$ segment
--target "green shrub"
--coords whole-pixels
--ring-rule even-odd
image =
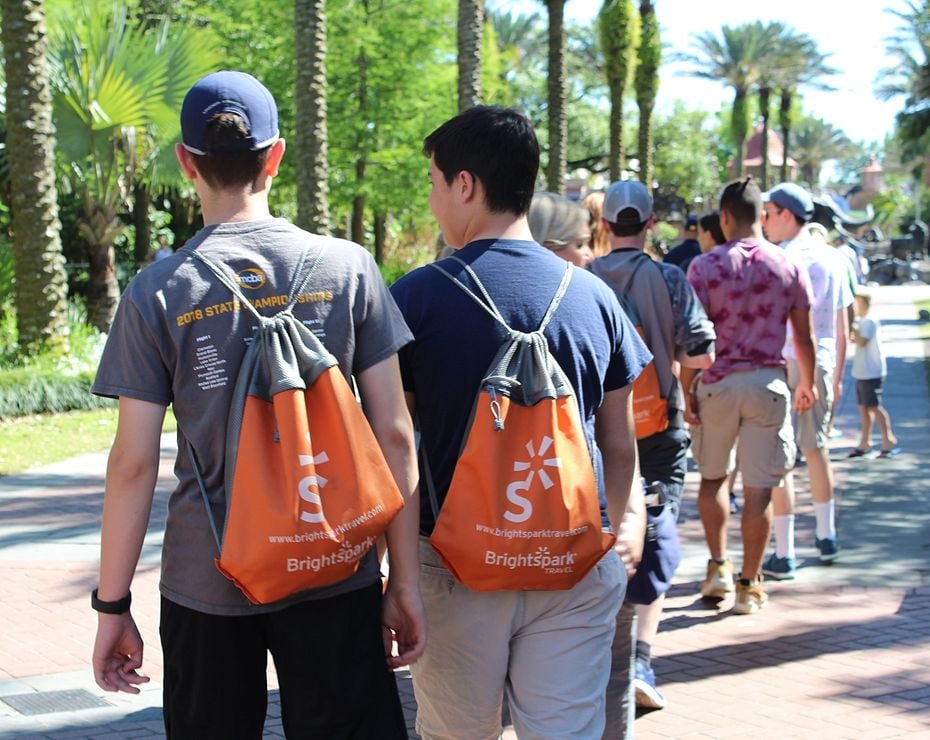
[[[69,344],[70,348],[67,354],[50,352],[34,356],[22,356],[18,350],[15,311],[9,301],[0,311],[0,420],[27,415],[112,406],[112,401],[91,395],[90,389],[105,339],[104,335],[86,323],[86,312],[81,301],[72,299],[68,306]]]
[[[0,420],[33,414],[105,407],[111,406],[116,402],[92,395],[89,390],[95,375],[89,370],[67,375],[54,368],[22,367],[0,371]]]

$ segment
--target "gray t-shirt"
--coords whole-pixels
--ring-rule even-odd
[[[187,449],[187,439],[192,443],[211,499],[224,500],[223,485],[227,417],[237,372],[256,321],[206,267],[183,250],[146,268],[135,277],[123,295],[91,390],[98,395],[133,398],[172,407],[178,422],[178,455],[174,469],[179,481],[169,500],[162,557],[161,593],[171,601],[209,614],[236,615],[273,611],[299,600],[328,597],[369,585],[379,578],[378,561],[373,551],[363,561],[357,573],[345,581],[270,605],[254,606],[213,564],[218,553]],[[199,231],[186,245],[231,268],[244,292],[263,315],[273,315],[283,309],[302,250],[311,249],[308,265],[318,249],[327,250],[294,307],[294,315],[312,329],[336,358],[345,376],[357,375],[394,354],[412,338],[369,253],[353,242],[312,236],[280,219],[212,225]]]
[[[681,388],[673,368],[678,350],[691,351],[717,338],[714,328],[683,271],[674,265],[663,263],[644,264],[631,282],[629,277],[643,260],[652,260],[640,250],[633,248],[619,248],[591,263],[589,269],[601,278],[619,295],[622,290],[638,312],[646,343],[653,355],[663,398],[668,399],[671,409],[684,410],[684,400]],[[667,293],[669,301],[664,299],[663,292]]]

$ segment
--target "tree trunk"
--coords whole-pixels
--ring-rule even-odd
[[[151,223],[149,218],[150,194],[147,186],[143,183],[137,183],[134,188],[133,209],[133,219],[135,234],[134,251],[133,256],[136,269],[141,268],[147,261],[152,250],[151,231]]]
[[[42,0],[2,0],[2,36],[6,85],[6,125],[12,201],[12,243],[16,277],[14,294],[17,316],[18,344],[23,353],[32,353],[47,345],[67,352],[67,282],[60,238],[55,172],[51,96],[46,58],[47,43]]]
[[[481,44],[483,28],[483,0],[459,0],[457,33],[458,51],[458,112],[464,111],[479,104],[481,95]]]
[[[328,200],[328,145],[326,57],[327,53],[326,8],[325,0],[295,0],[296,89],[295,94],[296,120],[301,123],[296,129],[297,224],[308,231],[324,234],[330,233],[330,218]]]
[[[351,229],[350,240],[355,242],[361,245],[365,245],[364,214],[366,196],[362,189],[365,177],[366,163],[364,159],[360,159],[356,161],[356,191],[357,193],[352,202]]]
[[[789,148],[791,121],[791,114],[792,94],[790,89],[782,89],[780,98],[779,121],[781,128],[783,144],[783,153],[780,178],[782,182],[787,182],[789,178],[788,168]]]
[[[769,104],[771,88],[764,86],[759,89],[759,101],[761,114],[763,123],[761,155],[761,187],[763,191],[768,189],[769,142]]]
[[[357,148],[358,154],[355,169],[355,195],[352,202],[352,206],[350,226],[350,240],[364,246],[365,242],[364,219],[364,212],[366,197],[364,190],[366,171],[366,147],[367,141],[366,134],[362,132],[359,136]],[[359,52],[357,65],[358,71],[358,88],[357,95],[359,120],[368,121],[368,70],[369,60],[366,52],[363,47]],[[363,2],[366,14],[370,12],[368,2]]]
[[[605,72],[609,93],[610,110],[609,119],[609,176],[612,181],[619,180],[625,167],[623,132],[623,118],[624,96],[629,79],[637,61],[637,35],[634,28],[638,25],[637,12],[631,0],[605,0],[599,15],[599,36],[605,61]]]
[[[652,118],[659,82],[658,72],[661,61],[661,44],[658,25],[652,0],[641,0],[640,5],[641,32],[635,80],[637,102],[639,110],[638,153],[640,165],[640,179],[651,193],[652,189],[654,155]]]
[[[103,332],[109,331],[119,300],[120,293],[117,277],[114,247],[115,240],[124,228],[116,214],[116,208],[107,208],[94,202],[88,191],[84,193],[84,215],[79,223],[79,230],[88,245],[88,255],[90,276],[87,291],[87,310],[89,323]]]
[[[548,12],[548,131],[549,146],[547,170],[547,187],[550,192],[564,194],[565,184],[567,149],[567,128],[566,105],[567,99],[566,76],[566,60],[564,50],[564,0],[546,0]]]
[[[377,264],[380,265],[384,264],[386,253],[387,215],[383,213],[376,213],[374,217],[374,257]]]
[[[744,147],[748,125],[748,111],[745,91],[736,90],[731,117],[731,134],[733,138],[736,151],[734,161],[735,176],[739,178],[743,175],[744,157]]]

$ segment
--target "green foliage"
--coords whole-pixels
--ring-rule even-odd
[[[679,100],[674,105],[670,114],[665,117],[658,117],[654,126],[655,156],[655,176],[661,193],[678,195],[688,203],[705,202],[707,211],[716,208],[715,200],[721,184],[726,178],[715,151],[719,148],[718,138],[713,129],[713,121],[705,112],[688,110]]]
[[[0,420],[23,415],[107,406],[109,402],[91,395],[89,391],[104,343],[105,337],[87,324],[86,310],[78,303],[69,304],[68,316],[69,352],[65,355],[51,351],[35,356],[23,356],[18,351],[15,311],[9,303],[0,313]]]
[[[422,154],[422,141],[425,135],[457,112],[456,91],[455,37],[448,26],[455,13],[452,0],[412,0],[398,4],[364,3],[333,4],[328,20],[331,33],[328,73],[330,97],[328,102],[331,210],[334,224],[347,222],[355,198],[363,197],[370,212],[389,213],[401,221],[412,215],[427,216],[428,181],[425,176],[427,164]]]

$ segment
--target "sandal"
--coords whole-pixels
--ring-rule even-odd
[[[900,454],[901,448],[897,446],[887,450],[881,450],[877,457],[880,458],[890,458]]]
[[[857,447],[852,450],[847,454],[846,458],[856,458],[865,456],[870,450],[864,450]]]

